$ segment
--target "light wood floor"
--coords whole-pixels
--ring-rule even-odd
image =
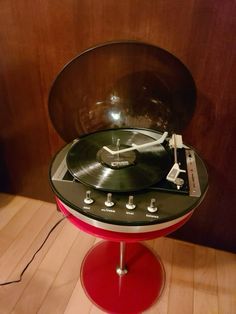
[[[84,256],[91,246],[99,240],[80,231],[67,221],[65,219],[53,232],[44,246],[25,273],[22,282],[0,287],[0,313],[35,314],[33,313],[48,314],[64,313],[69,314],[99,314],[104,313],[88,300],[81,286],[80,277],[80,266]],[[236,313],[236,255],[167,238],[161,238],[145,243],[161,256],[166,272],[166,285],[160,300],[144,314],[216,314],[231,314]],[[20,273],[42,242],[51,228],[62,216],[56,210],[55,205],[36,200],[28,199],[23,197],[0,194],[0,282],[17,279]]]

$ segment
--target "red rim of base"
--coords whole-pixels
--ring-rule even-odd
[[[116,268],[119,263],[119,243],[116,242],[102,241],[90,249],[83,261],[81,268],[81,277],[82,285],[88,297],[96,306],[110,314],[139,314],[151,307],[159,298],[163,290],[165,281],[165,271],[161,260],[148,248],[142,244],[138,243],[126,243],[125,259],[128,272],[126,275],[120,276],[116,273]]]

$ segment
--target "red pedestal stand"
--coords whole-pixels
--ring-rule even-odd
[[[165,277],[164,267],[158,257],[153,254],[147,247],[139,243],[129,243],[119,242],[121,243],[104,241],[92,248],[87,254],[83,262],[81,270],[81,278],[83,287],[88,297],[100,308],[110,314],[138,314],[149,308],[157,299],[160,295],[164,287]]]
[[[165,279],[165,273],[163,265],[158,256],[154,255],[151,250],[138,242],[151,239],[165,235],[177,229],[191,217],[193,210],[179,219],[172,221],[169,225],[164,224],[163,228],[152,232],[140,233],[123,233],[106,230],[90,225],[86,223],[74,216],[68,211],[68,207],[56,197],[57,204],[60,210],[67,216],[69,221],[85,232],[107,240],[92,247],[85,257],[81,269],[81,278],[83,287],[87,295],[93,303],[107,313],[112,314],[140,314],[154,304],[160,296],[164,287]]]

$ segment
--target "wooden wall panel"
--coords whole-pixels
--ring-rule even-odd
[[[183,239],[230,250],[234,249],[236,238],[234,226],[236,202],[235,179],[236,175],[235,166],[236,155],[235,142],[235,94],[233,85],[235,81],[235,19],[236,13],[234,1],[204,0],[75,0],[48,1],[44,0],[10,0],[0,2],[0,144],[1,155],[0,159],[1,189],[45,200],[53,200],[48,183],[48,166],[53,155],[64,143],[56,134],[48,118],[47,105],[47,98],[52,81],[64,64],[83,50],[95,44],[111,40],[126,39],[137,39],[157,45],[173,53],[187,65],[192,73],[198,88],[198,101],[195,115],[185,134],[186,141],[194,146],[205,160],[208,166],[210,178],[210,187],[206,199],[188,223],[174,235]]]

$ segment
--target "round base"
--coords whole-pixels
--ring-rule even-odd
[[[100,243],[91,249],[85,257],[81,269],[81,278],[83,287],[89,298],[100,308],[108,313],[136,314],[141,313],[152,305],[160,295],[164,286],[165,274],[163,266],[160,260],[146,247],[139,243],[127,243],[124,257],[127,273],[122,275],[118,275],[116,270],[119,265],[119,243],[106,241]]]

